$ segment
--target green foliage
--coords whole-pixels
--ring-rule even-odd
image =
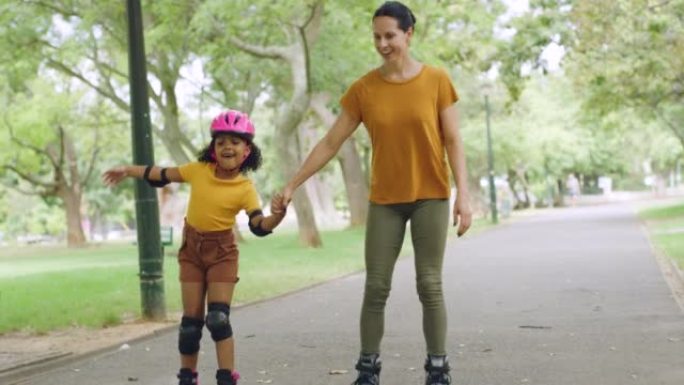
[[[120,159],[116,162],[121,164],[122,156],[126,154],[128,142],[125,137],[126,131],[122,129],[119,116],[105,103],[100,104],[97,99],[88,101],[88,91],[81,88],[75,87],[63,89],[61,84],[40,78],[26,84],[28,91],[14,94],[9,98],[1,125],[0,146],[0,165],[14,167],[5,171],[5,176],[0,179],[4,186],[21,191],[11,208],[6,211],[6,222],[1,225],[9,235],[17,235],[26,233],[64,235],[64,213],[56,188],[58,178],[67,178],[67,183],[75,183],[71,178],[78,178],[79,189],[85,188],[88,192],[105,188],[99,183],[98,160],[107,162],[111,159]],[[59,129],[63,129],[74,149],[77,157],[76,164],[68,164],[67,159],[59,157],[62,152]],[[116,210],[116,205],[103,206],[110,211]],[[71,167],[77,165],[78,175]],[[30,183],[21,175],[31,177]],[[92,164],[95,170],[88,174]],[[89,185],[94,185],[93,190],[88,190]]]
[[[542,52],[551,44],[566,44],[571,35],[572,26],[569,20],[569,11],[573,2],[572,0],[541,0],[529,2],[530,9],[524,14],[509,21],[505,27],[514,31],[513,37],[499,42],[495,61],[501,64],[500,73],[501,81],[505,84],[512,99],[517,100],[524,88],[525,81],[534,69],[540,69],[542,73],[546,73],[548,69],[542,58]]]
[[[684,26],[681,21],[684,16],[684,1],[678,0],[654,4],[641,0],[622,0],[609,2],[578,1],[572,13],[572,22],[576,25],[575,36],[576,43],[569,64],[570,74],[578,85],[587,92],[585,108],[602,114],[634,108],[639,114],[675,135],[684,147],[684,132],[680,123],[684,117],[682,105],[684,94]]]
[[[25,81],[33,77],[41,63],[40,53],[42,49],[40,42],[41,37],[47,35],[50,25],[45,13],[38,12],[15,1],[16,2],[1,2],[0,10],[0,84],[7,84],[14,92],[23,90]]]
[[[684,269],[684,230],[684,202],[679,204],[662,207],[656,207],[643,210],[639,213],[640,217],[645,220],[652,240],[656,247],[667,256],[673,259],[680,269]]]
[[[590,1],[550,0],[529,1],[530,11],[509,20],[501,19],[506,10],[502,1],[449,1],[417,0],[408,2],[418,18],[411,51],[422,61],[449,69],[459,93],[462,129],[471,176],[475,181],[487,172],[482,85],[483,73],[495,68],[498,74],[491,99],[497,173],[504,174],[513,169],[526,173],[532,189],[544,190],[548,180],[562,177],[571,170],[588,175],[609,175],[636,185],[643,177],[642,164],[647,161],[656,172],[667,173],[684,151],[682,84],[684,63],[683,0],[650,3],[643,0]],[[98,156],[95,176],[112,165],[130,162],[128,117],[127,38],[125,2],[78,0],[47,2],[5,2],[0,7],[0,100],[6,108],[0,123],[0,165],[15,161],[22,169],[49,180],[49,164],[29,150],[20,150],[9,136],[9,123],[22,139],[40,148],[54,142],[58,123],[77,141],[80,165],[87,164],[89,151],[99,146],[94,132],[99,127],[105,145]],[[273,139],[273,112],[287,100],[291,89],[290,69],[269,57],[254,57],[235,47],[232,37],[260,47],[292,43],[292,34],[309,18],[313,1],[221,0],[144,0],[143,5],[148,66],[153,91],[152,116],[158,139],[174,122],[173,114],[178,113],[179,135],[164,143],[187,143],[183,151],[205,145],[208,121],[217,108],[232,107],[252,112],[265,161],[263,169],[253,175],[266,199],[284,183]],[[326,92],[331,96],[329,108],[339,112],[338,98],[353,81],[378,64],[371,33],[371,16],[380,1],[326,1],[318,38],[310,45],[312,92]],[[112,192],[93,179],[85,190],[87,214],[105,221],[128,223],[133,213],[130,184]],[[0,213],[14,233],[36,228],[35,223],[52,222],[54,199],[49,198],[30,214],[43,218],[18,222],[10,209]],[[568,53],[561,72],[542,82],[538,77],[547,67],[540,54],[552,43],[562,45]],[[180,99],[180,80],[190,82],[190,68],[202,69],[202,84],[190,84]],[[14,174],[0,169],[2,185],[31,189]],[[179,159],[173,151],[157,146],[159,160]],[[368,156],[368,137],[358,133],[357,147]],[[343,186],[338,184],[335,195],[342,196]],[[324,172],[340,173],[334,166]],[[157,103],[169,106],[167,110],[159,109]]]

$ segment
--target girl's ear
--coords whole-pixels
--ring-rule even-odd
[[[251,153],[252,147],[251,149],[251,145],[247,145],[245,151],[244,155],[243,156],[243,161],[247,159]]]

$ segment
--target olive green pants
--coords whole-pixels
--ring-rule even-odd
[[[412,203],[383,205],[370,203],[367,222],[365,246],[366,279],[360,326],[361,352],[367,354],[379,353],[381,340],[384,332],[384,310],[391,288],[392,274],[404,239],[407,221],[409,220],[415,256],[416,284],[423,311],[423,328],[428,354],[445,355],[445,341],[447,325],[445,305],[442,290],[442,270],[449,216],[449,201],[443,198],[433,200],[420,200]]]

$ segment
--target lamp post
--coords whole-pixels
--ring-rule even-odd
[[[137,180],[135,186],[136,214],[139,260],[139,270],[141,294],[142,314],[145,319],[160,320],[166,319],[163,274],[163,257],[160,236],[159,213],[156,190],[141,180]],[[149,110],[149,101],[147,91],[147,76],[140,0],[127,0],[128,21],[129,73],[132,129],[133,163],[139,165],[154,165],[154,158]]]
[[[498,216],[496,192],[494,177],[494,159],[492,147],[492,142],[490,124],[490,110],[488,90],[485,90],[484,95],[484,99],[486,118],[487,147],[488,155],[488,178],[489,184],[490,206],[492,217],[492,221],[494,224],[498,223]]]

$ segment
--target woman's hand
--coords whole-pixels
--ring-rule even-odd
[[[101,178],[104,184],[110,187],[114,187],[115,186],[127,177],[129,176],[128,170],[128,166],[118,166],[106,171],[102,174]]]
[[[287,207],[291,201],[294,193],[294,189],[289,185],[287,185],[283,190],[281,194],[282,198],[282,202],[285,208],[286,207]]]
[[[467,195],[463,195],[459,194],[456,199],[453,209],[454,226],[458,226],[457,234],[459,237],[466,233],[470,227],[472,223],[472,213]]]

